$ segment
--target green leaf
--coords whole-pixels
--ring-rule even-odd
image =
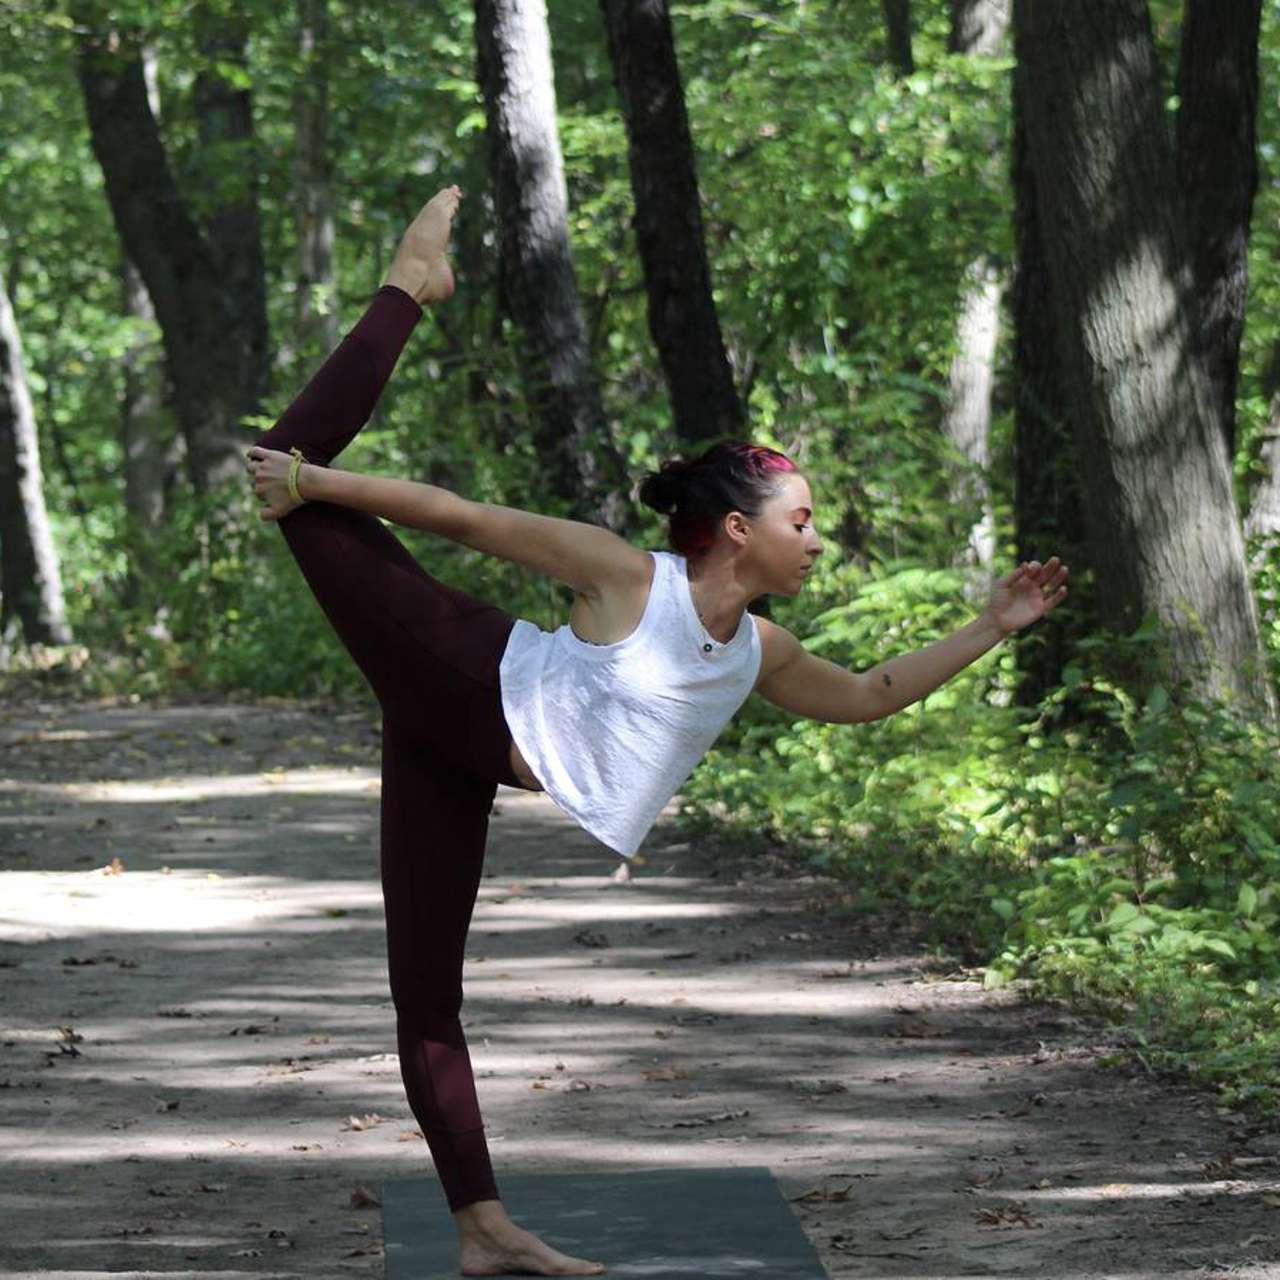
[[[1246,918],[1252,917],[1257,908],[1258,900],[1257,890],[1251,885],[1246,883],[1240,886],[1237,901],[1237,913]]]

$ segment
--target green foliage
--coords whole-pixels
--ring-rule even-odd
[[[908,909],[936,943],[959,949],[995,987],[1022,976],[1033,991],[1086,1001],[1125,1025],[1144,1060],[1187,1071],[1221,1088],[1230,1101],[1257,1109],[1273,1106],[1280,1013],[1280,824],[1273,799],[1280,784],[1280,736],[1225,705],[1200,703],[1157,682],[1166,664],[1160,634],[1151,621],[1132,636],[1094,636],[1081,643],[1063,682],[1033,712],[1009,704],[1013,670],[1009,652],[983,659],[920,706],[873,724],[844,727],[802,721],[780,727],[773,709],[758,707],[687,785],[682,817],[691,830],[760,831],[801,848],[811,863],[855,885],[862,910]],[[925,645],[948,626],[946,575],[908,568],[862,586],[855,601],[822,614],[808,646],[852,667]]]

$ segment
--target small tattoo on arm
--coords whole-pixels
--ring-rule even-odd
[[[883,680],[886,686],[890,686],[892,682],[890,677],[887,673],[883,673]]]

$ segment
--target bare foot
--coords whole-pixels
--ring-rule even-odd
[[[263,505],[259,517],[264,521],[277,521],[300,505],[290,494],[287,484],[287,476],[293,460],[290,454],[253,445],[246,453],[246,468],[252,478],[254,490]],[[310,465],[303,463],[297,481],[299,492],[302,493],[303,473]]]
[[[460,1273],[465,1276],[518,1275],[561,1276],[602,1274],[606,1269],[602,1263],[565,1255],[547,1245],[536,1236],[508,1220],[504,1223],[470,1227],[461,1240]]]
[[[430,199],[404,233],[385,282],[402,289],[421,304],[447,300],[454,291],[454,277],[445,253],[451,232],[452,224],[462,198],[461,190],[455,185],[443,189]]]

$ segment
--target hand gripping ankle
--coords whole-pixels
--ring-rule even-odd
[[[297,484],[297,479],[300,468],[305,459],[300,449],[295,446],[290,451],[292,460],[287,477],[287,485],[291,498],[296,502],[300,504],[306,501],[300,494]]]

